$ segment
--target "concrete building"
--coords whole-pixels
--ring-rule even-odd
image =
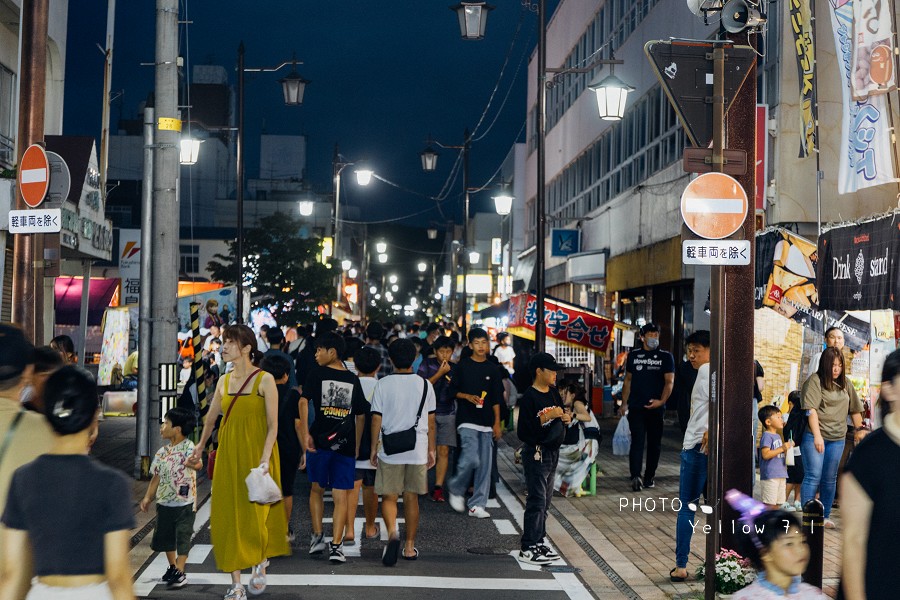
[[[549,75],[546,112],[546,202],[548,226],[581,230],[581,257],[551,257],[549,240],[545,259],[547,293],[636,326],[651,320],[662,326],[662,345],[679,353],[686,333],[709,326],[703,309],[709,288],[709,268],[682,265],[680,196],[690,177],[681,167],[682,152],[689,143],[644,53],[645,42],[672,38],[709,39],[717,30],[690,13],[683,0],[562,0],[547,27],[547,68],[587,67],[594,59],[612,56],[624,61],[615,74],[634,87],[621,122],[600,121],[589,83],[608,74],[610,67],[595,67],[590,72]],[[758,67],[758,102],[768,107],[767,163],[762,208],[767,224],[793,224],[801,234],[816,238],[816,158],[797,159],[800,134],[798,73],[787,4],[770,4],[767,36],[762,37]],[[816,1],[818,13],[817,55],[822,183],[822,221],[863,217],[896,207],[896,188],[888,185],[868,188],[858,193],[839,195],[837,189],[838,158],[841,141],[841,95],[829,14],[829,1]],[[525,248],[534,248],[536,162],[534,117],[537,97],[537,56],[532,55],[529,65],[527,104],[529,113],[525,186],[525,218],[514,226],[525,235]],[[528,250],[519,259],[528,262]]]

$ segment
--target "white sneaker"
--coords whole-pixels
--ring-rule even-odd
[[[325,552],[326,547],[326,543],[324,540],[324,534],[311,534],[309,555]]]
[[[465,512],[465,500],[463,496],[458,496],[452,493],[449,493],[449,504],[455,511],[460,513]]]
[[[471,517],[475,517],[480,519],[489,518],[491,515],[484,508],[480,507],[474,507],[468,510],[468,515]]]
[[[517,556],[518,561],[526,564],[537,565],[539,566],[548,564],[553,561],[546,556],[536,547],[533,547],[528,549],[520,551]]]

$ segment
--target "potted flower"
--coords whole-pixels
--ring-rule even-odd
[[[719,598],[726,598],[753,582],[755,578],[755,573],[748,560],[744,558],[735,551],[723,548],[715,557],[715,589]],[[696,575],[698,580],[703,580],[705,576],[705,563],[697,567]]]

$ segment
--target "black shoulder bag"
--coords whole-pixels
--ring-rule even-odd
[[[390,434],[385,433],[382,427],[382,444],[385,454],[392,455],[410,451],[414,449],[416,445],[417,428],[424,406],[427,394],[428,381],[423,378],[423,389],[422,396],[416,417],[415,423],[411,428]]]

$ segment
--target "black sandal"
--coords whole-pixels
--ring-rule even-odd
[[[681,577],[673,575],[678,568],[676,567],[670,571],[670,581],[675,582],[684,582],[686,579],[686,577]]]

